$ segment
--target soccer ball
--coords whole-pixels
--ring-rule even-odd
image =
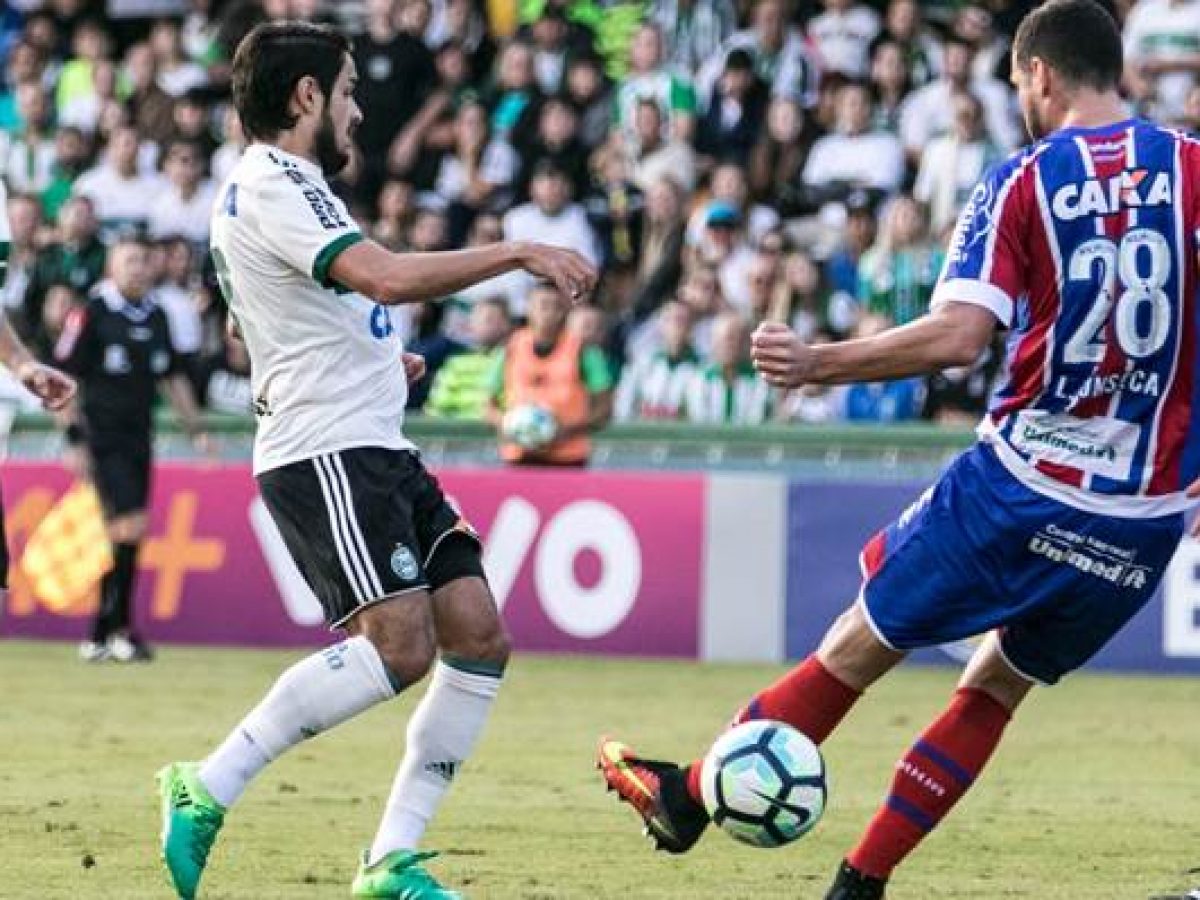
[[[714,822],[739,841],[759,847],[778,847],[802,837],[816,825],[824,812],[827,789],[824,761],[816,745],[796,729],[782,722],[759,720],[736,725],[716,741],[703,761],[701,772],[701,789],[705,806]]]
[[[552,413],[542,407],[534,405],[522,405],[509,410],[504,416],[502,422],[502,432],[505,438],[525,449],[539,449],[552,442],[558,430],[558,424]]]

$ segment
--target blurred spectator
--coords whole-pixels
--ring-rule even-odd
[[[56,111],[61,112],[66,109],[74,99],[96,93],[93,82],[96,64],[110,57],[111,39],[100,22],[95,20],[83,20],[73,30],[71,39],[72,57],[63,66],[58,75],[54,105]]]
[[[661,34],[657,26],[646,22],[636,33],[630,51],[630,71],[617,91],[617,124],[629,144],[636,147],[639,140],[636,119],[639,104],[648,100],[656,102],[662,115],[662,137],[664,141],[675,140],[689,142],[695,137],[697,104],[696,94],[690,77],[685,73],[669,69],[665,64]]]
[[[698,358],[691,342],[692,312],[687,305],[677,300],[670,300],[660,308],[653,321],[657,349],[641,353],[623,369],[615,398],[615,416],[619,421],[640,420],[676,420],[684,417],[688,390],[697,374]]]
[[[842,393],[843,416],[847,421],[881,423],[914,420],[920,415],[924,394],[924,383],[919,377],[885,382],[847,384]],[[865,338],[873,336],[891,327],[893,323],[883,315],[866,315],[853,333],[855,338]]]
[[[751,256],[745,272],[747,304],[743,316],[751,330],[769,317],[777,298],[777,279],[780,272],[780,261],[777,254],[763,252],[760,248]]]
[[[1171,121],[1182,114],[1188,92],[1196,83],[1200,70],[1200,3],[1195,0],[1139,0],[1130,11],[1124,25],[1126,85],[1131,95],[1145,112]]]
[[[532,291],[528,305],[528,326],[517,331],[499,354],[490,377],[486,417],[501,437],[500,456],[510,464],[542,464],[576,466],[587,464],[591,453],[590,434],[605,425],[612,415],[613,383],[607,360],[598,348],[585,345],[566,328],[569,304],[553,285],[539,283]],[[541,407],[553,415],[558,427],[553,441],[544,447],[523,447],[505,438],[502,428],[505,411],[531,405]]]
[[[802,35],[788,23],[788,12],[785,0],[755,0],[751,16],[753,27],[733,33],[718,53],[712,56],[700,70],[697,79],[697,90],[705,105],[712,96],[714,87],[724,69],[725,57],[736,48],[745,49],[753,56],[756,75],[770,87],[773,95],[791,97],[807,108],[815,106],[820,70]]]
[[[530,27],[530,35],[534,50],[534,69],[537,83],[541,92],[548,96],[558,93],[564,82],[568,52],[568,24],[561,10],[552,5],[548,5]]]
[[[583,202],[589,222],[597,234],[605,273],[606,290],[623,301],[628,298],[635,275],[644,207],[642,191],[629,177],[626,163],[620,155],[610,150],[601,150],[595,156],[596,174],[594,191]],[[652,102],[644,106],[650,112],[656,108]]]
[[[994,347],[988,347],[975,364],[971,366],[947,369],[928,377],[921,416],[939,424],[961,427],[969,427],[977,424],[986,409],[993,383],[1000,367],[1001,356]]]
[[[651,184],[647,192],[636,281],[630,306],[633,319],[639,322],[649,317],[677,288],[682,271],[685,223],[683,217],[683,192],[679,185],[668,176]]]
[[[433,6],[431,19],[423,34],[426,45],[432,48],[440,48],[450,43],[462,49],[471,71],[479,73],[489,71],[494,62],[496,49],[489,34],[487,22],[481,11],[482,6],[472,0],[442,0]]]
[[[164,17],[154,23],[150,33],[149,44],[155,60],[158,84],[170,97],[178,98],[195,88],[203,86],[207,83],[207,74],[202,67],[189,59],[184,52],[179,21]]]
[[[506,141],[490,136],[487,109],[478,101],[467,101],[460,106],[455,117],[455,147],[442,157],[435,185],[437,195],[448,204],[449,243],[453,246],[461,245],[474,218],[479,211],[506,208],[511,201],[513,184],[516,178],[520,161],[515,151]]]
[[[821,336],[845,336],[857,322],[859,309],[852,296],[833,293],[821,269],[810,255],[802,251],[794,251],[785,258],[769,318],[789,324],[803,340],[814,340]]]
[[[240,120],[234,107],[230,105],[226,109],[222,118],[222,127],[223,141],[211,157],[210,170],[213,184],[219,187],[225,182],[247,145],[246,139],[241,127]]]
[[[844,295],[856,303],[859,296],[859,263],[861,258],[874,243],[877,233],[875,206],[866,191],[851,192],[845,202],[846,219],[840,243],[825,262],[826,277],[835,294]]]
[[[187,141],[197,144],[205,161],[211,158],[219,145],[214,134],[203,89],[194,89],[181,97],[176,99],[173,106],[173,128],[172,139]]]
[[[883,28],[877,37],[871,51],[873,59],[880,43],[895,43],[900,49],[910,84],[914,87],[920,87],[933,80],[940,68],[941,48],[938,42],[925,26],[922,17],[922,5],[914,0],[888,0]]]
[[[767,204],[754,202],[751,197],[745,168],[735,163],[727,162],[716,166],[710,176],[710,200],[721,201],[734,207],[741,221],[746,227],[746,235],[750,243],[755,243],[767,232],[777,227],[780,222],[779,212]],[[688,238],[689,244],[696,245],[706,223],[704,206],[700,205],[689,222]]]
[[[512,327],[507,305],[502,298],[488,298],[478,302],[471,308],[469,333],[471,342],[471,349],[448,358],[433,379],[423,410],[426,414],[445,418],[479,420],[484,418],[487,401],[489,380],[501,348],[508,340]]]
[[[757,141],[767,104],[767,89],[754,73],[752,56],[742,48],[727,54],[725,68],[717,84],[712,99],[698,126],[696,138],[696,148],[709,169],[714,161],[732,161],[746,166],[752,148]]]
[[[707,204],[704,211],[704,227],[701,240],[693,250],[693,259],[716,269],[723,296],[734,309],[746,313],[750,303],[746,274],[754,253],[743,232],[741,215],[736,207],[726,201],[714,200]]]
[[[736,23],[736,14],[731,0],[655,0],[648,16],[664,37],[667,50],[666,62],[679,70],[697,72],[703,64],[718,53],[726,39],[733,33]]]
[[[595,56],[584,55],[569,61],[566,76],[566,96],[578,111],[580,119],[579,137],[585,146],[591,150],[603,143],[608,134],[611,121],[611,105],[601,63]]]
[[[179,234],[198,245],[206,245],[208,241],[212,208],[215,197],[215,188],[211,182],[203,178],[204,165],[199,144],[177,139],[168,145],[163,165],[165,181],[150,207],[148,221],[148,232],[151,238],[158,239]]]
[[[98,235],[98,226],[92,202],[87,197],[77,196],[65,201],[59,219],[59,239],[38,251],[26,290],[18,332],[27,342],[49,348],[45,334],[38,334],[48,293],[54,285],[67,285],[78,297],[86,297],[105,272],[107,250]]]
[[[565,172],[572,185],[573,196],[580,197],[585,196],[590,185],[588,162],[588,149],[579,138],[579,119],[574,107],[564,96],[552,96],[545,101],[538,116],[536,136],[527,144],[516,185],[515,198],[522,202],[529,199],[529,188],[534,167],[542,160],[550,160]]]
[[[17,87],[16,98],[21,124],[18,130],[9,134],[0,134],[0,171],[4,176],[10,191],[39,194],[51,184],[55,153],[54,139],[51,127],[51,112],[48,95],[38,82],[27,82]]]
[[[172,236],[161,243],[160,250],[163,256],[163,269],[161,278],[154,287],[153,298],[166,314],[170,329],[171,344],[186,373],[191,377],[196,374],[202,350],[203,335],[200,311],[195,298],[196,283],[193,244],[183,236]],[[203,396],[202,384],[197,381],[197,395]]]
[[[886,212],[878,243],[864,254],[859,265],[859,297],[868,312],[888,319],[896,325],[904,325],[927,312],[929,302],[943,264],[944,252],[930,241],[923,208],[912,197],[902,196],[892,201]]]
[[[78,94],[70,99],[58,113],[57,119],[59,126],[68,125],[77,127],[89,134],[94,133],[100,120],[111,106],[119,104],[117,70],[116,66],[111,60],[103,59],[94,63],[91,91]]]
[[[898,139],[888,132],[868,132],[872,108],[869,90],[861,83],[848,83],[839,90],[837,104],[837,131],[817,139],[808,157],[803,174],[803,183],[813,204],[842,200],[856,189],[865,189],[889,196],[900,188],[905,174],[904,154]]]
[[[901,108],[911,89],[910,73],[905,61],[901,45],[891,40],[885,40],[874,45],[871,64],[871,87],[874,104],[874,110],[871,124],[872,129],[898,134]]]
[[[777,202],[784,213],[789,212],[801,181],[801,176],[813,138],[811,122],[796,100],[784,97],[773,98],[765,114],[765,127],[751,153],[748,169],[751,195],[758,201]]]
[[[1018,126],[1012,92],[996,78],[977,78],[972,75],[971,46],[956,38],[945,41],[942,72],[938,79],[912,93],[902,108],[900,116],[900,139],[914,164],[918,163],[922,152],[933,138],[951,131],[953,124],[953,95],[968,91],[977,97],[983,105],[986,127],[990,137],[1007,154],[1022,143],[1022,129]]]
[[[174,111],[174,98],[159,85],[153,49],[146,43],[139,43],[130,48],[125,60],[124,77],[128,90],[127,104],[132,120],[142,135],[158,143],[168,141],[175,132]]]
[[[372,238],[390,250],[398,252],[407,248],[407,236],[416,214],[415,189],[411,183],[398,179],[389,179],[383,186],[379,194],[379,215],[371,230]]]
[[[925,148],[913,192],[915,198],[926,205],[929,211],[930,229],[934,238],[940,240],[946,239],[959,214],[984,172],[1003,158],[1003,153],[991,140],[984,129],[982,104],[970,93],[959,93],[952,98],[954,122],[951,133],[935,139]]]
[[[498,56],[494,83],[487,97],[493,133],[502,139],[509,139],[519,150],[523,140],[532,134],[541,101],[541,95],[536,83],[533,52],[529,44],[514,41],[502,49]]]
[[[60,209],[70,195],[75,181],[82,172],[88,161],[89,147],[87,140],[79,129],[69,126],[58,129],[55,135],[54,158],[51,168],[50,182],[42,192],[41,198],[45,215],[48,220],[57,222]]]
[[[824,11],[813,18],[808,24],[807,29],[810,39],[814,43],[824,70],[840,72],[852,78],[865,78],[868,72],[871,42],[879,32],[881,26],[879,14],[867,5],[849,0],[823,0]]]
[[[18,334],[27,340],[32,331],[24,322],[24,298],[35,268],[37,255],[36,240],[38,230],[42,223],[42,213],[40,204],[35,196],[27,194],[13,193],[7,195],[6,209],[9,228],[8,245],[0,244],[0,292],[4,312],[12,319]]]
[[[508,240],[535,240],[554,246],[572,248],[594,263],[600,262],[600,248],[596,234],[589,222],[582,206],[572,201],[570,182],[565,173],[552,161],[544,160],[535,168],[531,182],[531,201],[509,211],[503,218],[504,237]],[[532,285],[533,277],[521,272],[520,285]],[[513,308],[517,315],[523,314],[523,306],[519,305]],[[525,294],[529,288],[522,288],[519,293]]]
[[[754,371],[749,354],[749,330],[744,320],[736,314],[727,313],[720,316],[714,324],[711,353],[708,364],[702,367],[689,386],[686,406],[687,418],[692,422],[708,424],[727,423],[742,425],[759,425],[769,420],[773,414],[774,392]]]
[[[688,142],[664,136],[662,111],[654,100],[640,100],[635,107],[635,128],[638,138],[636,142],[626,144],[632,180],[643,190],[650,184],[664,177],[673,177],[689,192],[695,187],[697,163],[695,149]],[[608,151],[617,156],[619,152],[614,148]],[[613,164],[618,163],[618,159],[610,159]]]
[[[995,27],[993,14],[986,4],[981,2],[971,2],[960,7],[953,18],[952,29],[954,36],[970,45],[972,49],[972,72],[975,79],[995,78],[1006,83],[1011,73],[1010,61],[1011,43],[1007,35],[1000,33]]]
[[[211,411],[233,415],[248,416],[253,413],[253,392],[251,384],[249,354],[244,343],[230,332],[223,335],[223,345],[220,351],[200,359],[196,367],[196,394],[202,406]]]
[[[609,352],[612,335],[609,318],[604,309],[595,302],[589,301],[572,306],[568,316],[567,327],[568,332],[578,339],[584,348],[595,348],[603,354],[611,379],[619,370],[619,360],[614,360]]]
[[[691,311],[692,343],[698,354],[704,357],[710,356],[713,340],[713,329],[719,315],[730,310],[722,294],[718,274],[712,266],[703,263],[692,265],[685,273],[676,296]]]
[[[42,56],[32,43],[24,40],[13,45],[4,64],[4,76],[3,83],[0,87],[0,131],[9,132],[19,129],[21,122],[21,117],[17,107],[16,91],[20,85],[28,83],[41,84],[45,66]]]
[[[517,309],[524,310],[528,283],[520,273],[511,272],[479,283],[462,291],[450,301],[451,305],[447,312],[447,328],[451,335],[469,339],[469,329],[467,325],[472,304],[490,299],[501,299],[510,315]],[[468,237],[467,246],[476,247],[495,243],[504,239],[503,227],[500,216],[484,212],[475,219]]]

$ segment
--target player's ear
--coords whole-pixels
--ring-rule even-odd
[[[299,79],[293,94],[293,103],[297,106],[296,113],[305,114],[316,111],[319,107],[323,97],[323,93],[316,79],[312,76],[306,75]]]

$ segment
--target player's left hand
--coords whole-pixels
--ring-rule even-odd
[[[418,354],[404,352],[402,355],[402,361],[406,378],[408,384],[413,384],[422,379],[425,375],[427,370],[425,358]]]
[[[813,365],[813,351],[791,328],[781,323],[768,321],[760,324],[753,334],[751,341],[751,357],[756,371],[772,386],[782,388],[800,387],[807,382]]]
[[[75,380],[61,371],[34,361],[23,363],[17,370],[16,374],[21,383],[42,401],[45,408],[54,411],[64,408],[78,390]]]

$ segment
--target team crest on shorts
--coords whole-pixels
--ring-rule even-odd
[[[390,564],[393,571],[401,580],[411,581],[416,579],[419,571],[417,561],[413,553],[404,544],[397,544],[390,558]]]

